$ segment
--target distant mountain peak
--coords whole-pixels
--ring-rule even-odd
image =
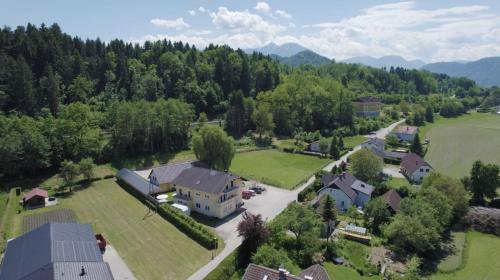
[[[308,50],[308,49],[296,43],[285,43],[281,45],[277,45],[276,43],[272,42],[271,42],[266,45],[262,47],[258,48],[252,48],[243,50],[248,53],[257,52],[264,53],[262,54],[269,55],[277,55],[283,57],[289,57],[303,51]]]
[[[365,56],[353,57],[340,62],[349,63],[361,64],[377,68],[401,67],[409,69],[417,69],[421,67],[427,63],[421,60],[407,60],[401,56],[395,55],[386,55],[388,56],[383,56],[379,58],[369,56]]]

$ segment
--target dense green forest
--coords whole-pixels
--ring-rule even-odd
[[[0,29],[0,173],[15,176],[53,167],[58,168],[63,160],[78,161],[89,156],[99,161],[107,161],[118,155],[175,151],[187,147],[190,139],[189,126],[203,112],[211,118],[226,118],[226,131],[237,138],[255,129],[253,112],[262,108],[273,114],[275,134],[291,136],[301,132],[319,131],[326,136],[338,130],[345,134],[357,134],[365,121],[355,118],[351,102],[358,95],[378,95],[386,104],[398,104],[402,101],[429,106],[437,113],[447,97],[456,96],[465,109],[478,106],[489,93],[489,89],[478,88],[473,81],[463,78],[453,78],[424,71],[397,69],[378,69],[357,65],[335,63],[319,66],[290,67],[259,53],[249,55],[226,46],[211,45],[202,50],[181,42],[160,41],[137,44],[116,40],[108,42],[74,37],[62,32],[57,24],[36,26],[30,24],[13,29],[6,27]]]

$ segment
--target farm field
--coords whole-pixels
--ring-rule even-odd
[[[57,206],[22,212],[19,216],[15,213],[10,233],[10,237],[20,235],[24,216],[65,208],[73,210],[76,214],[79,222],[92,224],[95,233],[102,233],[117,251],[138,279],[184,279],[208,262],[211,257],[211,252],[192,240],[158,215],[148,212],[147,208],[134,197],[117,185],[113,178],[96,182],[87,188],[76,191],[66,198],[62,198]]]
[[[291,189],[304,180],[307,180],[312,174],[320,169],[331,160],[312,156],[280,152],[276,150],[261,150],[251,152],[237,153],[232,162],[230,170],[240,176],[261,181],[264,183],[288,189]]]
[[[471,113],[471,114],[456,118],[451,119],[439,118],[435,123],[422,128],[420,133],[423,140],[425,136],[430,139],[430,145],[425,158],[436,170],[445,174],[459,178],[469,173],[473,162],[479,159],[486,163],[491,163],[500,164],[500,157],[498,151],[500,151],[500,116],[486,113]]]
[[[471,231],[467,233],[467,244],[464,252],[463,267],[456,272],[444,274],[445,273],[436,274],[431,277],[432,280],[473,280],[477,279],[486,280],[492,280],[497,279],[500,274],[500,267],[498,264],[498,260],[500,257],[500,238],[493,235],[485,234]]]

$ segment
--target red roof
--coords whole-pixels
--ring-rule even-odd
[[[424,166],[427,166],[432,167],[426,161],[416,154],[414,153],[409,153],[408,155],[404,157],[401,163],[401,167],[403,167],[409,174],[413,174],[415,171]]]
[[[48,192],[45,190],[37,188],[35,188],[33,189],[25,195],[24,194],[23,200],[26,201],[27,201],[36,196],[40,196],[46,198],[48,197]]]
[[[400,208],[401,197],[400,196],[394,189],[390,189],[392,190],[387,191],[382,197],[385,202],[396,212],[399,212]]]

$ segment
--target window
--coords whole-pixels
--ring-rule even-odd
[[[196,203],[196,208],[201,208],[201,207],[200,203]]]
[[[200,196],[200,194],[198,193],[196,193],[196,196]]]
[[[206,211],[210,211],[210,207],[207,205],[206,204],[205,209]]]
[[[429,172],[430,171],[428,167],[426,170],[426,172]]]
[[[420,168],[420,172],[423,172],[423,168]]]
[[[205,195],[205,199],[209,199],[209,195]]]

